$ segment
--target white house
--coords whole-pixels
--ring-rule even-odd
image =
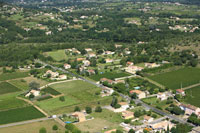
[[[126,66],[125,71],[129,73],[134,74],[138,71],[140,71],[144,69],[141,67],[131,65],[127,67]]]
[[[198,107],[192,106],[194,105],[186,104],[180,104],[179,107],[186,112],[185,113],[185,114],[190,115],[193,113],[197,115],[198,117],[200,114],[200,108]]]
[[[132,90],[128,92],[131,94],[136,93],[136,94],[139,100],[140,99],[147,97],[146,96],[145,92],[138,90]]]
[[[179,95],[185,96],[185,91],[181,89],[177,89],[176,92],[176,94],[181,94]]]
[[[90,61],[88,60],[83,60],[82,62],[85,67],[86,65],[86,67],[90,65]]]
[[[113,59],[105,59],[106,63],[110,63],[113,62]]]
[[[50,70],[48,70],[45,74],[44,76],[47,76],[49,73],[51,76],[51,78],[55,78],[59,76],[59,73],[58,72],[54,72]]]
[[[149,123],[153,121],[154,119],[154,118],[146,115],[142,118],[144,118],[143,122],[145,123]]]
[[[71,67],[71,65],[69,64],[64,64],[64,68],[66,69],[70,69]]]
[[[167,100],[168,97],[167,96],[165,93],[158,93],[157,95],[157,99],[158,99],[162,100],[160,101]]]
[[[115,112],[121,112],[125,111],[129,108],[129,104],[126,102],[121,102],[117,104],[121,105],[121,107],[113,110]]]
[[[30,90],[32,91],[28,91],[30,92],[26,94],[25,97],[29,97],[32,93],[35,97],[40,95],[40,91],[36,90]]]

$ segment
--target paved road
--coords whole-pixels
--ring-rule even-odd
[[[172,119],[181,123],[186,123],[188,122],[184,120],[173,115],[167,113],[163,111],[151,106],[146,104],[140,100],[138,99],[133,99],[136,104],[141,103],[143,107],[144,107],[153,111],[163,116],[167,116],[168,118]],[[51,68],[55,70],[59,70],[65,73],[70,74],[75,77],[94,85],[101,88],[105,88],[106,87],[100,84],[96,84],[96,83],[86,79],[80,76],[65,70],[61,68],[55,67],[51,65],[46,63],[39,60],[34,60],[37,62],[42,64],[46,66],[50,66]],[[127,100],[128,101],[129,101],[132,99],[128,96],[120,93],[120,97],[121,96]],[[190,124],[191,126],[195,126],[191,124],[191,123],[187,123]]]
[[[34,120],[25,121],[13,123],[8,124],[4,125],[0,125],[0,128],[2,128],[14,126],[26,124],[37,122],[42,121],[49,120],[53,118],[49,118],[45,117],[47,118],[34,119]]]

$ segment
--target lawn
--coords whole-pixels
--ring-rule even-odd
[[[182,85],[182,87],[186,87],[200,82],[200,69],[198,68],[184,68],[174,71],[169,72],[156,75],[148,77],[151,79],[165,86],[170,88],[171,89],[176,89],[181,88],[181,83]]]
[[[22,100],[17,99],[16,96],[18,93],[11,93],[13,94],[9,94],[1,95],[0,98],[0,111],[11,109],[22,107],[27,106],[28,104]]]
[[[60,125],[60,124],[53,120],[48,120],[44,121],[37,122],[26,124],[15,126],[8,127],[4,128],[0,128],[0,132],[3,133],[39,133],[39,131],[42,127],[46,128],[47,132],[50,133],[64,133],[65,129],[65,128]],[[57,125],[59,129],[57,131],[53,131],[52,128],[53,125]]]
[[[199,86],[186,90],[186,98],[184,100],[185,102],[191,104],[195,106],[200,107],[200,101],[199,103],[200,99],[200,95],[199,97],[200,91],[200,86]]]
[[[0,75],[0,81],[2,81],[14,79],[28,77],[28,72],[16,72],[12,73],[4,73]]]
[[[57,96],[55,95],[60,95],[61,93],[50,87],[48,87],[41,90],[43,91],[43,92],[51,94]]]
[[[55,51],[45,53],[47,54],[47,55],[52,57],[53,59],[57,61],[64,60],[67,58],[66,53],[65,55],[65,50],[59,50]]]
[[[116,78],[127,77],[125,76],[130,76],[130,74],[121,72],[120,73],[106,72],[106,73],[95,75],[90,76],[90,78],[96,81],[99,81],[101,78],[105,78],[112,79],[112,80]]]
[[[0,95],[8,93],[20,91],[20,89],[7,82],[1,82],[0,85]]]
[[[158,97],[149,97],[151,98],[146,98],[142,99],[142,101],[150,105],[152,105],[156,107],[158,106],[162,108],[163,109],[164,109],[169,105],[165,103],[168,101],[166,100],[160,101],[160,100],[156,98]]]
[[[28,106],[30,107],[26,107],[14,109],[5,111],[1,111],[0,114],[0,124],[5,124],[17,122],[28,120],[44,117],[45,117],[44,115],[35,108],[32,106]]]

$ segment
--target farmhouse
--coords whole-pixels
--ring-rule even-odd
[[[179,95],[185,96],[185,91],[181,89],[177,89],[176,92],[176,94],[181,94]]]
[[[64,68],[66,69],[70,69],[71,67],[71,65],[69,64],[64,64]]]
[[[102,78],[101,77],[100,82],[104,83],[102,82],[108,82],[109,84],[113,84],[114,82],[114,81],[106,78]]]
[[[86,119],[84,113],[80,112],[76,112],[71,115],[75,117],[80,121],[78,122],[82,122],[86,121]]]
[[[174,125],[170,122],[166,120],[165,121],[157,122],[159,123],[150,124],[149,126],[155,131],[159,131],[165,129],[163,130],[167,130],[168,126],[170,130]]]
[[[83,60],[82,62],[85,67],[86,65],[86,67],[90,65],[90,61],[88,60]]]
[[[54,72],[50,70],[49,70],[43,75],[46,76],[50,74],[51,76],[51,78],[55,78],[59,76],[59,73],[58,72]]]
[[[140,71],[144,69],[142,67],[134,66],[133,67],[132,65],[127,67],[126,66],[125,71],[129,73],[134,74],[138,71]]]
[[[152,68],[159,67],[161,65],[154,63],[145,63],[145,67]]]
[[[35,96],[35,97],[40,95],[40,91],[36,90],[32,90],[28,92],[25,96],[25,97],[29,97],[31,94]]]
[[[125,119],[129,119],[134,118],[134,112],[128,111],[123,111],[122,114],[122,118]]]
[[[149,123],[153,121],[154,120],[153,117],[152,117],[145,115],[144,118],[143,122],[145,123]]]
[[[193,113],[199,116],[200,110],[200,108],[194,106],[189,104],[180,104],[179,107],[186,112],[185,113],[185,114],[190,115]]]
[[[105,62],[108,63],[112,63],[113,61],[113,59],[105,59]]]
[[[146,95],[143,91],[137,90],[131,90],[129,93],[131,94],[136,93],[139,100],[140,99],[147,97],[146,96]]]

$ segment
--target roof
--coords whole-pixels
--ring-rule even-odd
[[[183,93],[184,91],[185,90],[179,89],[177,89],[176,92]]]
[[[150,120],[152,117],[145,115],[144,118],[144,120]]]
[[[80,112],[76,112],[71,115],[73,116],[78,117],[80,123],[81,122],[86,120],[85,117],[84,113]]]
[[[139,90],[132,90],[128,93],[134,93],[138,94],[145,93]]]
[[[106,78],[102,78],[99,80],[103,82],[107,81],[109,83],[113,83],[114,81]]]
[[[118,103],[122,106],[124,105],[128,105],[128,103],[126,102],[122,102]]]
[[[94,73],[95,71],[91,69],[89,69],[88,72],[90,73]]]
[[[86,59],[85,58],[77,58],[77,61],[81,61]]]
[[[162,121],[158,123],[156,123],[151,125],[153,129],[161,128],[165,128],[167,126],[171,124],[170,122],[165,120],[166,121]]]
[[[128,111],[123,111],[122,114],[123,117],[127,117],[135,115],[134,114],[134,112]]]
[[[180,104],[180,106],[191,109],[192,110],[196,110],[198,108],[194,106],[189,104]]]

